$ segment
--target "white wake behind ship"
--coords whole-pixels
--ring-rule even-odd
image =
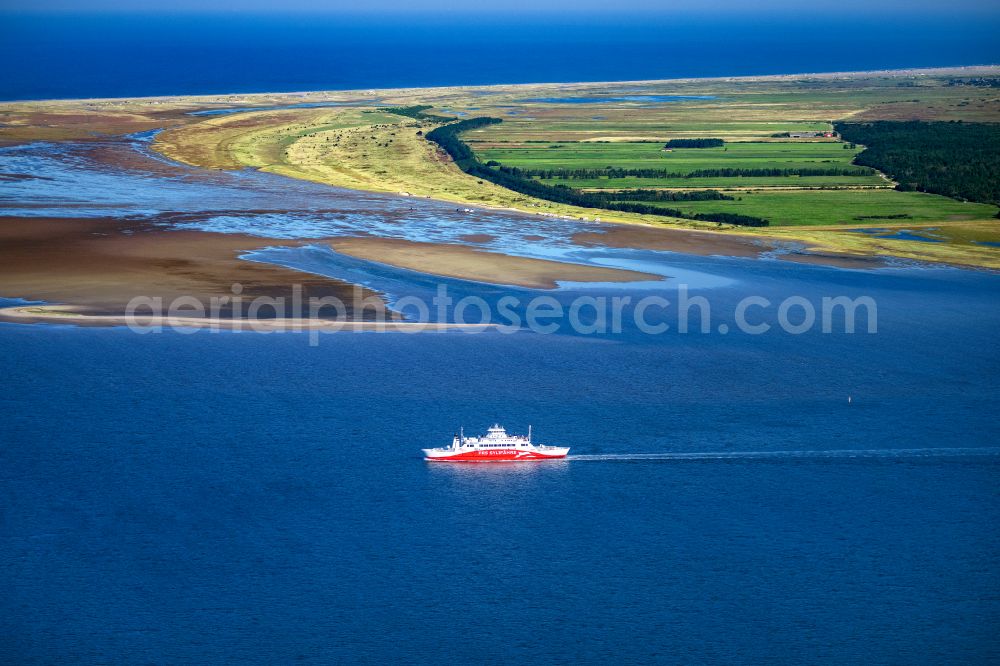
[[[486,435],[479,437],[464,437],[464,431],[454,438],[451,445],[447,447],[423,449],[425,460],[432,462],[489,462],[534,461],[566,458],[570,447],[559,447],[533,444],[531,440],[531,427],[527,436],[510,435],[498,423],[489,428]]]

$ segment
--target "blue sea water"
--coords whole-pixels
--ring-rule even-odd
[[[7,64],[0,79],[0,100],[23,99],[371,88],[537,82],[636,80],[681,77],[749,75],[981,64],[1000,61],[995,35],[1000,27],[1000,13],[986,10],[963,14],[918,8],[911,12],[849,11],[840,17],[800,10],[777,14],[748,10],[674,15],[667,11],[646,15],[570,12],[558,15],[503,13],[387,16],[201,14],[157,13],[69,15],[60,13],[19,14],[1,13],[0,61]]]
[[[4,435],[0,455],[1,659],[8,663],[277,663],[497,661],[616,663],[987,663],[1000,657],[995,628],[1000,615],[1000,578],[997,573],[1000,453],[996,451],[995,312],[978,325],[963,317],[961,303],[912,334],[894,326],[872,339],[751,340],[717,337],[606,341],[564,336],[435,334],[342,334],[310,347],[302,334],[135,334],[125,331],[2,325]],[[538,465],[431,467],[420,460],[418,448],[445,442],[461,423],[474,432],[496,421],[597,458]],[[734,457],[647,461],[633,453],[720,452]],[[901,325],[901,302],[886,312]]]
[[[853,230],[857,233],[862,233],[875,236],[879,238],[935,243],[943,242],[944,239],[935,236],[936,228],[925,228],[918,231],[903,229],[869,228]]]

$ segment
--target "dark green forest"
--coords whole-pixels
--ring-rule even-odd
[[[877,121],[869,123],[836,123],[836,128],[845,140],[868,146],[853,160],[857,164],[878,168],[897,182],[899,190],[928,192],[962,200],[1000,204],[1000,125],[983,123],[903,121]]]

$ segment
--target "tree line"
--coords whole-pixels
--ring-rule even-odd
[[[968,86],[990,88],[1000,88],[1000,78],[990,77],[977,77],[964,79],[956,78],[950,79],[947,84],[949,86]]]
[[[692,139],[671,139],[665,144],[665,148],[669,149],[680,148],[709,148],[722,147],[724,144],[724,140],[716,138],[694,138]]]
[[[918,191],[938,194],[961,200],[1000,204],[1000,125],[988,123],[902,121],[876,121],[869,123],[837,123],[836,127],[845,139],[868,147],[854,158],[855,163],[876,168],[886,173],[898,183],[897,190]]]
[[[470,175],[496,184],[516,192],[544,200],[581,207],[699,220],[745,226],[760,227],[769,225],[768,220],[750,216],[727,213],[703,213],[693,214],[678,210],[654,205],[650,202],[679,199],[657,199],[627,200],[628,196],[666,196],[658,192],[638,190],[624,193],[600,192],[585,192],[562,185],[548,185],[534,179],[483,164],[459,137],[462,132],[502,122],[499,118],[481,117],[456,122],[441,126],[427,133],[425,138],[435,143],[448,153],[459,168]]]

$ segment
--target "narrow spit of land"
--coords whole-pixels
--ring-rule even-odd
[[[995,203],[962,202],[931,194],[895,191],[891,180],[851,163],[864,147],[840,139],[834,131],[836,121],[904,120],[1000,123],[1000,102],[993,89],[964,84],[973,77],[1000,77],[998,66],[923,70],[607,83],[552,84],[110,100],[77,100],[0,104],[0,144],[36,140],[101,141],[124,133],[163,128],[153,147],[173,160],[208,169],[254,169],[352,189],[378,191],[561,218],[635,224],[662,229],[644,239],[645,247],[685,246],[670,232],[685,228],[703,230],[705,242],[719,248],[706,254],[741,253],[743,244],[765,248],[793,242],[803,251],[788,258],[846,265],[856,258],[887,256],[1000,269],[1000,226]],[[728,213],[769,220],[770,227],[749,229],[677,217],[583,208],[527,196],[465,173],[425,135],[444,122],[479,116],[499,117],[503,121],[461,135],[480,161],[525,169],[541,183],[612,193],[639,187],[671,192],[715,190],[724,196],[707,200],[677,199],[662,202],[662,206],[689,215]],[[901,234],[858,233],[867,228],[900,228]],[[426,115],[406,111],[413,108],[427,109]]]

